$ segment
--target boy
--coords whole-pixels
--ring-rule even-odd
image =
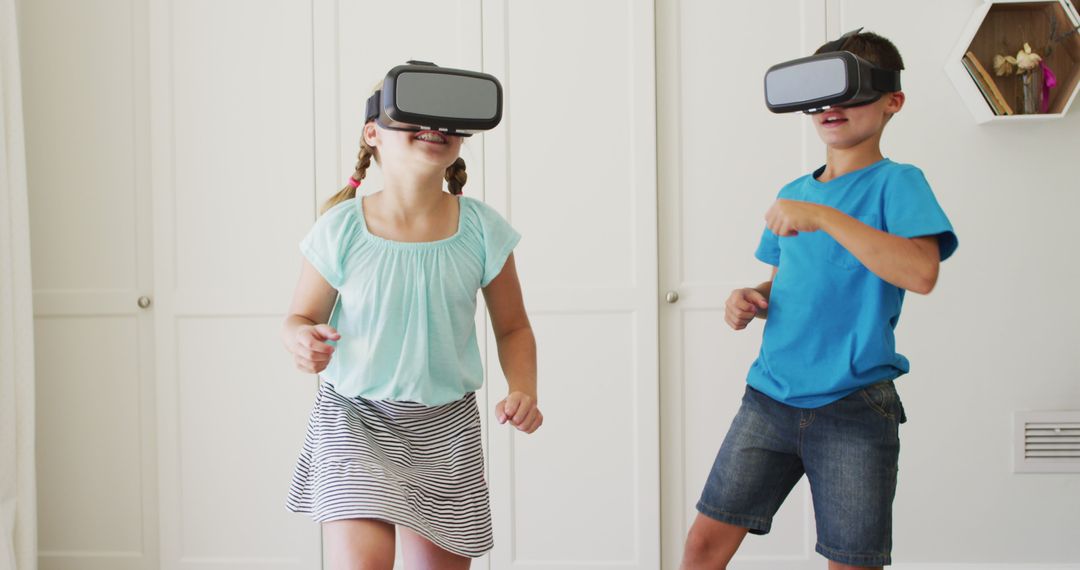
[[[892,381],[909,370],[908,360],[896,352],[893,331],[899,317],[905,289],[927,295],[937,282],[939,263],[951,255],[958,245],[951,226],[919,169],[883,158],[879,142],[887,122],[904,106],[905,93],[895,90],[859,106],[835,107],[811,116],[818,134],[828,148],[826,166],[785,186],[766,215],[767,226],[754,256],[773,266],[771,279],[755,287],[733,291],[726,303],[725,322],[739,331],[755,318],[767,319],[760,353],[749,372],[743,403],[720,449],[697,506],[699,512],[686,539],[683,568],[725,568],[747,533],[766,534],[783,500],[805,472],[810,482],[817,525],[817,552],[828,558],[830,570],[890,565],[891,524],[899,448],[898,425],[907,420]],[[905,66],[894,44],[872,32],[849,36],[840,47],[883,69],[898,72]],[[817,53],[837,49],[827,43]]]

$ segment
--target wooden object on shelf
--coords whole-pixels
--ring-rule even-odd
[[[1003,109],[1001,109],[997,101],[983,81],[969,58],[965,57],[963,60],[963,65],[968,72],[971,78],[979,88],[980,92],[988,105],[993,111],[995,115],[999,115],[1003,114]]]
[[[995,110],[995,114],[1000,115],[1013,115],[1014,111],[997,86],[992,76],[985,68],[972,51],[965,53],[965,61],[968,61],[974,69],[977,75],[977,81],[980,86],[980,90],[988,90],[990,95],[989,99],[993,100],[992,106]]]

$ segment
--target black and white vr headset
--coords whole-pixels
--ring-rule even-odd
[[[406,64],[394,67],[386,75],[381,89],[369,97],[366,104],[365,123],[374,119],[383,129],[418,132],[424,130],[436,130],[450,135],[471,136],[474,132],[493,129],[502,119],[502,86],[493,75],[464,70],[440,67],[430,62],[410,61]]]
[[[860,32],[860,28],[844,35],[823,47],[819,54],[793,60],[771,66],[766,73],[764,81],[766,105],[774,114],[801,111],[807,114],[821,113],[831,107],[852,107],[868,104],[878,100],[885,94],[901,90],[900,72],[881,68],[850,52],[839,51],[848,38]]]

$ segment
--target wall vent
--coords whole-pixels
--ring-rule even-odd
[[[1041,412],[1016,412],[1015,417],[1016,446],[1014,472],[1021,473],[1080,473],[1080,411],[1045,411]]]

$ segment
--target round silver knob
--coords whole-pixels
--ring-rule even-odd
[[[677,291],[668,291],[664,299],[669,303],[675,303],[679,300],[679,296]]]
[[[147,296],[142,296],[138,298],[137,303],[138,307],[145,309],[151,305],[151,299]]]

